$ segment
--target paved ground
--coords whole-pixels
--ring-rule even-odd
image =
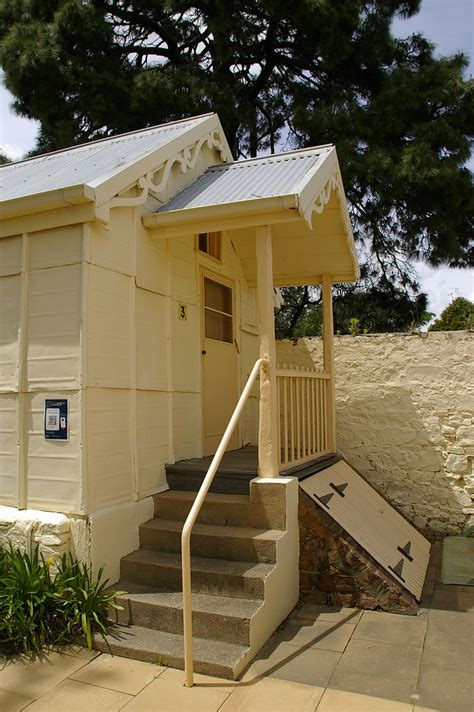
[[[15,712],[19,710],[57,712],[149,712],[316,712],[474,712],[474,587],[439,585],[439,548],[437,544],[425,588],[420,615],[412,617],[347,609],[335,610],[309,604],[302,606],[277,633],[238,683],[198,675],[193,689],[184,688],[182,671],[96,653],[73,647],[60,653],[52,652],[34,661],[11,661],[0,666],[0,712]]]

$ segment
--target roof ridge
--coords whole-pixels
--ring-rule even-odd
[[[63,148],[37,155],[0,165],[0,169],[7,167],[11,168],[34,160],[43,159],[77,149],[86,148],[102,143],[144,133],[150,131],[167,127],[172,127],[178,124],[189,122],[208,117],[213,115],[213,111],[200,115],[176,120],[127,132],[113,135]]]

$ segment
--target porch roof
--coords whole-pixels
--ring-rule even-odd
[[[273,241],[274,285],[278,286],[321,283],[323,274],[330,274],[333,282],[354,282],[359,276],[358,262],[335,148],[331,144],[307,149],[213,166],[157,210],[143,216],[144,226],[157,230],[156,236],[167,237],[219,230],[228,230],[235,248],[241,258],[245,274],[250,284],[256,283],[255,231],[250,228],[266,224],[272,225]]]

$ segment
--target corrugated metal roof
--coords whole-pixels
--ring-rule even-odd
[[[210,115],[205,115],[162,125],[84,144],[0,167],[0,197],[2,201],[14,199],[58,189],[84,184],[95,187],[120,168],[128,165],[208,119]]]
[[[396,580],[420,600],[430,555],[431,544],[361,476],[345,460],[300,481],[300,487],[339,524]]]
[[[230,164],[213,166],[164,205],[160,207],[158,212],[164,212],[202,207],[295,193],[298,185],[306,175],[320,163],[332,149],[331,145],[313,149],[240,161]]]

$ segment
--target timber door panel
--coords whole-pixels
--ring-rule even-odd
[[[202,304],[203,414],[203,447],[204,455],[214,454],[217,448],[237,402],[237,357],[234,334],[235,325],[234,290],[231,282],[211,273],[202,273]],[[228,450],[237,449],[239,445],[239,433],[236,427],[228,446]]]

